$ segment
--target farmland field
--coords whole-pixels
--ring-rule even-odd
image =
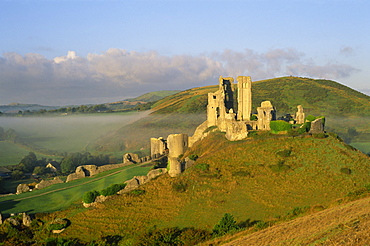
[[[146,175],[151,167],[134,165],[134,166],[119,168],[104,172],[94,176],[60,184],[56,184],[47,188],[17,195],[13,195],[4,197],[0,197],[0,211],[4,214],[25,212],[30,213],[36,213],[51,212],[64,209],[76,202],[80,202],[84,193],[87,191],[97,190],[101,190],[112,184],[121,183],[132,178],[133,176]]]
[[[49,150],[55,150],[61,152],[76,152],[83,151],[88,144],[95,139],[109,132],[117,129],[136,120],[146,116],[148,112],[130,112],[126,113],[83,114],[67,116],[45,117],[0,117],[0,126],[7,130],[12,127],[22,139],[22,140]],[[8,165],[17,164],[21,158],[31,150],[23,149],[16,145],[0,142],[1,146],[5,148],[0,153],[0,165]]]

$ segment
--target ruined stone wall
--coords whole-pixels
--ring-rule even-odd
[[[322,118],[319,118],[311,122],[311,125],[309,133],[315,134],[320,133],[324,133],[324,122]]]
[[[162,155],[164,154],[167,148],[166,141],[161,137],[159,138],[152,138],[150,139],[151,153],[152,158],[155,158],[155,156]]]
[[[249,121],[252,110],[252,101],[251,82],[251,78],[248,76],[239,76],[238,78],[237,76],[238,86],[238,111],[237,115],[238,115],[237,119],[243,121]]]
[[[207,115],[208,127],[214,126],[218,126],[220,128],[224,121],[228,112],[232,109],[234,105],[233,98],[233,88],[232,84],[234,80],[230,77],[224,78],[220,75],[219,82],[219,90],[213,93],[209,93],[208,96]],[[224,131],[226,131],[226,127],[224,127]]]
[[[270,101],[264,101],[261,103],[261,107],[259,107],[257,108],[258,116],[258,130],[270,130],[270,123],[272,120],[276,120],[276,111],[272,105]]]
[[[233,141],[241,140],[247,137],[248,135],[247,127],[245,123],[246,122],[237,121],[233,121],[235,122],[230,122],[227,127],[226,135],[225,136],[228,140]]]

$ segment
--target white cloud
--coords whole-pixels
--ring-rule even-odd
[[[255,80],[287,75],[307,76],[318,78],[339,79],[351,76],[357,69],[347,64],[330,63],[323,65],[316,64],[302,52],[292,49],[274,49],[261,53],[248,49],[241,52],[229,50],[196,56],[184,55],[164,56],[154,51],[148,52],[138,52],[112,48],[101,54],[89,54],[85,57],[80,57],[73,51],[68,51],[67,55],[54,58],[50,60],[39,54],[27,54],[23,56],[16,53],[5,53],[0,59],[0,105],[12,102],[36,103],[52,105],[91,103],[98,103],[118,100],[137,95],[150,91],[169,89],[185,89],[198,86],[216,84],[219,76],[230,76],[249,75]]]
[[[54,60],[55,63],[59,63],[64,62],[69,60],[73,60],[77,58],[76,53],[75,51],[68,51],[68,52],[67,56],[55,57]]]

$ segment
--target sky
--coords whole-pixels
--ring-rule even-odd
[[[151,91],[166,90],[180,90],[209,85],[217,85],[219,76],[235,78],[240,75],[251,76],[253,81],[291,75],[303,77],[330,79],[370,95],[370,14],[370,1],[362,0],[175,0],[0,0],[0,105],[15,103],[33,103],[45,105],[69,105],[113,102],[140,95]]]

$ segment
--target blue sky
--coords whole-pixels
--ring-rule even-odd
[[[191,1],[181,0],[91,1],[21,0],[0,0],[0,105],[15,102],[60,105],[111,102],[139,95],[149,91],[168,89],[184,89],[212,84],[216,84],[219,76],[251,75],[253,80],[257,80],[288,75],[331,79],[370,95],[370,60],[369,1],[363,0],[262,0],[228,1],[206,0]]]

